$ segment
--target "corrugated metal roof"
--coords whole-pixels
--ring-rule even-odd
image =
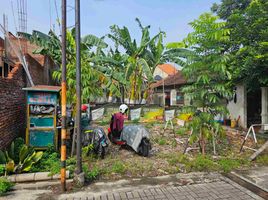
[[[58,92],[62,89],[61,88],[60,86],[56,86],[42,85],[36,85],[36,86],[25,88],[23,88],[23,90],[30,91],[45,91],[54,92]]]

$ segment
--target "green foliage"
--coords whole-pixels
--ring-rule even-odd
[[[61,167],[60,162],[60,158],[58,153],[51,149],[51,153],[49,149],[47,150],[49,151],[45,151],[43,156],[41,160],[36,165],[32,167],[31,172],[50,172],[50,174],[51,176],[60,172]]]
[[[5,165],[2,165],[1,163],[0,168],[0,176],[3,176],[5,173]]]
[[[96,166],[95,166],[91,169],[88,168],[90,167],[86,164],[83,164],[82,169],[83,167],[83,171],[85,174],[85,179],[88,181],[92,181],[96,179],[97,179],[100,174],[100,171],[98,167]]]
[[[198,155],[197,157],[189,162],[186,163],[186,170],[189,171],[205,171],[207,172],[212,171],[216,171],[218,168],[218,166],[208,157],[202,155]]]
[[[170,165],[175,165],[179,163],[185,164],[185,163],[189,162],[189,161],[186,155],[180,154],[173,154],[175,155],[171,155],[168,159],[169,160],[167,160]]]
[[[93,35],[87,35],[81,39],[81,73],[82,95],[82,101],[88,101],[88,99],[94,99],[97,97],[102,95],[102,88],[105,81],[107,82],[103,76],[103,73],[99,70],[97,65],[93,65],[92,59],[100,55],[104,55],[103,49],[107,47],[107,44],[103,40],[103,38],[99,38]],[[59,67],[61,64],[61,44],[60,37],[51,31],[47,34],[42,33],[38,31],[33,31],[32,35],[21,33],[20,34],[25,37],[30,39],[31,42],[39,46],[39,49],[35,50],[34,53],[45,55],[48,55]],[[66,52],[67,64],[67,85],[68,89],[67,94],[68,101],[71,103],[76,103],[76,60],[75,58],[76,54],[75,33],[75,29],[70,29],[72,30],[67,30],[66,39],[67,37],[67,48]],[[53,72],[53,78],[57,81],[61,81],[61,69],[60,69]]]
[[[221,158],[218,162],[218,165],[219,163],[221,169],[225,172],[226,172],[226,173],[231,171],[232,170],[237,168],[241,166],[241,164],[239,160],[224,158],[222,160]]]
[[[11,182],[6,179],[7,178],[0,177],[0,196],[7,192],[8,191],[12,188],[13,185],[14,187],[14,183]]]
[[[202,149],[202,153],[205,154],[205,145],[206,141],[216,137],[216,133],[222,133],[220,125],[214,122],[214,117],[217,115],[224,115],[228,113],[223,99],[228,100],[232,96],[231,79],[232,78],[228,64],[229,58],[228,54],[224,53],[224,47],[222,44],[229,41],[230,30],[226,27],[226,23],[222,21],[219,21],[218,17],[208,13],[204,13],[199,18],[190,23],[194,31],[188,34],[187,38],[184,39],[184,43],[191,51],[186,58],[187,59],[185,67],[183,69],[183,73],[189,84],[184,87],[182,91],[185,93],[186,98],[190,100],[191,104],[192,110],[197,111],[197,108],[201,109],[200,114],[193,117],[193,120],[188,124],[193,133],[190,139],[191,143],[197,140],[201,142]]]
[[[162,137],[163,138],[161,138],[156,142],[160,145],[165,145],[167,143],[166,139]]]
[[[50,175],[54,175],[59,173],[61,168],[60,161],[60,159],[57,153],[53,153],[49,155],[48,158],[43,160],[40,164],[42,164],[44,167],[44,171],[49,171],[50,173]]]
[[[231,58],[228,64],[232,67],[233,75],[233,81],[234,83],[243,81],[251,91],[261,86],[264,86],[268,84],[268,80],[267,76],[268,70],[268,56],[267,52],[268,48],[267,42],[268,40],[267,36],[268,32],[267,28],[268,24],[268,0],[222,0],[221,4],[214,4],[212,10],[218,14],[222,19],[226,20],[226,27],[230,27],[230,41],[224,43],[225,51],[231,54]]]
[[[111,167],[111,172],[114,173],[123,174],[125,172],[126,168],[122,161],[116,161]]]
[[[191,32],[184,41],[186,44],[192,51],[191,55],[188,56],[187,60],[187,64],[183,69],[183,73],[187,80],[190,84],[184,87],[183,91],[188,99],[193,102],[193,107],[198,107],[203,109],[203,111],[208,112],[214,115],[219,114],[226,114],[226,109],[222,102],[225,99],[229,99],[232,95],[232,91],[230,87],[231,74],[227,63],[229,59],[228,55],[223,52],[222,42],[229,40],[229,36],[230,30],[225,28],[225,22],[218,21],[218,17],[205,13],[199,17],[199,19],[192,22],[190,24],[195,31]]]
[[[17,173],[26,172],[30,171],[32,166],[36,163],[42,158],[43,152],[39,151],[40,152],[35,152],[33,148],[28,147],[27,145],[23,144],[19,150],[18,161],[19,162],[16,162],[14,161],[15,157],[15,147],[14,142],[12,142],[8,150],[4,152],[0,151],[0,156],[1,164],[5,164],[7,173]],[[20,142],[18,142],[16,143],[20,144]]]
[[[140,119],[135,119],[131,121],[131,123],[136,124],[140,123]]]
[[[268,165],[268,155],[266,154],[262,154],[264,155],[260,155],[256,158],[256,162],[259,164],[268,166],[266,165]]]
[[[25,143],[24,139],[20,137],[19,137],[15,139],[14,142],[14,159],[15,163],[18,163],[19,161],[19,154],[20,150]]]
[[[176,134],[181,135],[185,135],[187,133],[187,129],[183,127],[180,127],[176,132]]]

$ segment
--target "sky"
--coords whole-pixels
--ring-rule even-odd
[[[109,31],[109,27],[114,24],[128,27],[133,38],[140,38],[140,30],[135,20],[136,16],[140,19],[143,25],[151,25],[151,35],[155,34],[160,30],[165,31],[166,33],[165,43],[181,41],[192,30],[188,23],[198,18],[199,15],[205,12],[210,12],[210,8],[214,2],[219,4],[220,0],[81,0],[81,35],[93,34],[100,37],[110,32]],[[57,12],[59,17],[61,17],[61,0],[27,0],[27,32],[31,33],[32,30],[38,30],[47,34],[50,28],[54,29],[59,34],[59,27],[57,24]],[[8,15],[8,30],[14,33],[18,25],[17,0],[0,0],[0,17],[1,19],[4,13]],[[74,25],[74,0],[67,0],[68,9],[67,18],[67,23],[69,27]],[[2,18],[0,21],[2,25]]]

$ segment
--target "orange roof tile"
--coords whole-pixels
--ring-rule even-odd
[[[177,71],[177,70],[173,65],[169,64],[161,64],[163,65],[158,65],[159,68],[164,72],[169,75],[174,75]]]

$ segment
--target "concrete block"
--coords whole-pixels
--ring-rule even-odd
[[[11,175],[6,177],[9,181],[14,182],[16,182],[16,175]]]
[[[25,182],[34,181],[34,179],[35,173],[27,173],[23,174],[17,174],[16,178],[16,182]]]
[[[53,177],[49,176],[49,172],[39,172],[35,173],[35,179],[33,180],[37,181],[52,180],[52,178]]]

